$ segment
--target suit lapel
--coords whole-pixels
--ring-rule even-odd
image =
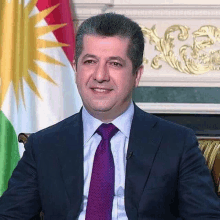
[[[127,154],[129,155],[130,152],[133,152],[132,156],[127,160],[126,172],[125,189],[125,206],[127,215],[129,219],[137,219],[138,209],[139,202],[144,188],[148,179],[151,168],[158,149],[159,147],[162,136],[157,126],[157,119],[141,110],[135,105],[135,109],[134,116],[132,123],[129,142]]]
[[[78,114],[74,115],[62,128],[60,132],[60,137],[57,144],[58,150],[57,148],[58,156],[61,168],[61,175],[63,179],[67,193],[70,203],[70,213],[74,220],[77,216],[79,211],[83,196],[83,185],[84,181],[83,174],[83,136],[82,113],[82,109]]]

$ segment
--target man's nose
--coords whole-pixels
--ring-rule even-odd
[[[104,64],[99,64],[95,70],[94,74],[93,75],[94,80],[99,81],[97,82],[109,81],[110,78],[109,75],[108,69],[106,65]]]

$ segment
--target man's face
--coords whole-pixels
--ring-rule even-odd
[[[138,86],[143,70],[142,65],[134,75],[132,72],[132,61],[128,58],[127,53],[129,42],[129,38],[122,38],[118,36],[110,37],[105,37],[94,35],[85,35],[83,39],[83,50],[78,60],[76,74],[76,83],[84,105],[88,112],[97,118],[105,122],[113,120],[125,111],[128,107],[131,100],[133,88]],[[74,68],[76,69],[76,64],[74,64]]]

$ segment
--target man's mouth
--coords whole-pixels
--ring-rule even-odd
[[[92,89],[95,91],[101,92],[110,91],[106,89],[97,88]]]
[[[93,91],[99,93],[107,93],[111,91],[112,89],[98,88],[92,88]]]

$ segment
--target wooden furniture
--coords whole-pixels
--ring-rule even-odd
[[[198,137],[199,145],[200,148],[207,162],[207,165],[211,173],[212,178],[215,184],[215,190],[218,196],[220,196],[220,138],[216,137]]]
[[[30,133],[20,133],[18,136],[18,142],[25,144],[27,143],[28,137],[32,134]]]

